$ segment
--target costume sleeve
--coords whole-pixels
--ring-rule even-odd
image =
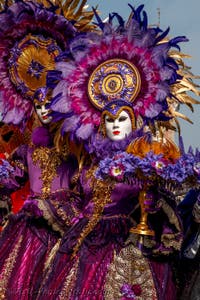
[[[196,195],[196,200],[194,205],[193,212],[192,211],[194,218],[194,220],[195,222],[200,224],[200,190],[196,190],[196,194],[195,197]]]
[[[184,257],[189,259],[193,259],[197,257],[197,254],[200,250],[200,190],[198,189],[191,189],[187,194],[183,201],[179,204],[179,211],[183,221],[184,227],[184,241],[182,249],[182,252]]]
[[[15,191],[25,184],[28,178],[27,161],[27,147],[28,146],[25,145],[21,146],[17,149],[9,160],[9,161],[13,168],[12,173],[11,171],[8,177],[9,178],[1,178],[0,181],[1,187],[2,185],[3,192],[9,194]]]
[[[43,217],[47,220],[49,225],[55,230],[60,232],[63,235],[65,231],[69,228],[81,218],[84,204],[84,198],[80,180],[80,174],[75,172],[77,166],[75,162],[66,164],[66,168],[68,169],[69,183],[69,187],[52,193],[44,199],[38,201],[38,207],[41,212]]]
[[[183,237],[183,229],[181,219],[177,209],[176,201],[174,195],[171,193],[157,188],[157,190],[155,189],[153,194],[154,208],[152,204],[148,216],[148,224],[150,228],[154,231],[155,236],[144,236],[144,251],[148,250],[147,251],[150,256],[168,256],[175,253],[175,252],[180,251],[182,243]]]
[[[18,148],[14,153],[9,161],[9,162],[12,167],[12,171],[10,172],[8,177],[4,177],[2,176],[0,180],[0,223],[2,223],[4,218],[7,216],[10,211],[11,207],[11,196],[10,198],[11,193],[19,189],[24,185],[28,178],[27,169],[27,163],[26,159],[27,151],[27,147],[28,146],[24,145]]]

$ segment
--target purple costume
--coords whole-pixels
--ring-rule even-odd
[[[69,215],[71,226],[66,229],[56,256],[50,263],[42,281],[37,299],[69,299],[73,300],[78,299],[90,300],[115,299],[162,299],[169,300],[176,299],[176,290],[171,271],[169,254],[180,248],[181,232],[181,227],[171,200],[160,196],[162,204],[160,209],[152,218],[152,228],[157,232],[154,241],[146,237],[145,256],[137,242],[132,241],[128,238],[130,228],[138,222],[138,195],[140,187],[137,181],[130,184],[100,180],[95,177],[95,172],[101,155],[112,155],[119,149],[125,149],[130,140],[127,139],[119,142],[108,141],[100,143],[96,140],[93,145],[98,156],[92,165],[82,170],[77,188],[68,199],[68,203],[74,208],[69,211],[74,211],[74,216]]]
[[[61,156],[57,154],[55,150],[52,146],[52,140],[46,128],[38,128],[33,132],[32,139],[32,143],[30,146],[24,145],[18,148],[14,154],[12,162],[14,166],[14,171],[9,178],[4,180],[1,193],[5,195],[22,186],[28,178],[30,182],[30,194],[24,204],[23,208],[18,214],[9,216],[8,220],[8,224],[2,232],[0,240],[0,291],[1,299],[24,300],[33,299],[35,291],[37,290],[36,281],[39,279],[47,261],[48,255],[59,240],[62,233],[62,228],[57,224],[56,229],[54,226],[54,221],[52,217],[47,220],[47,210],[45,202],[47,198],[57,194],[55,192],[64,193],[63,191],[69,188],[70,174],[73,174],[73,169],[75,165],[72,158],[64,161]],[[43,202],[40,208],[40,202]]]
[[[179,205],[179,209],[183,220],[185,232],[184,241],[182,249],[182,254],[181,259],[177,267],[178,271],[180,286],[180,292],[179,300],[196,300],[200,299],[200,244],[200,193],[199,189],[191,189],[187,194],[183,201]]]

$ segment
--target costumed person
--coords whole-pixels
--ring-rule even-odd
[[[54,70],[55,61],[65,52],[65,56],[66,60],[72,58],[66,55],[69,40],[79,32],[91,30],[95,27],[91,23],[94,13],[85,9],[86,0],[59,1],[28,1],[1,1],[1,6],[0,23],[2,29],[0,35],[0,121],[11,126],[17,125],[24,135],[28,127],[27,123],[31,120],[31,116],[33,111],[32,98],[36,90],[46,85],[46,74],[48,70]],[[12,195],[13,209],[14,213],[18,211],[22,203],[19,205],[20,190]],[[23,188],[26,195],[29,190],[28,186]],[[8,154],[10,146],[6,145]],[[33,128],[29,127],[30,133]],[[23,190],[21,195],[24,197]]]
[[[50,264],[39,291],[38,300],[46,297],[53,299],[176,299],[176,290],[170,266],[170,254],[180,248],[182,238],[180,221],[175,209],[176,204],[171,197],[156,192],[152,188],[151,194],[152,200],[148,200],[151,204],[151,212],[154,212],[154,216],[151,220],[151,231],[155,230],[155,235],[152,240],[148,236],[141,246],[128,239],[130,231],[138,222],[138,201],[139,193],[142,188],[142,180],[136,178],[132,175],[135,171],[129,169],[129,180],[123,182],[123,171],[128,165],[128,159],[132,159],[133,155],[126,152],[128,144],[142,135],[141,130],[136,130],[134,113],[131,104],[121,100],[115,100],[106,105],[102,114],[101,128],[103,135],[99,134],[93,139],[87,149],[92,155],[93,159],[91,164],[82,169],[76,188],[76,198],[73,194],[67,201],[76,208],[76,213],[72,219],[70,229],[66,229],[60,247],[54,259]],[[107,168],[107,179],[99,178],[103,167]],[[109,162],[114,162],[110,169]],[[165,159],[175,159],[169,156]],[[162,256],[161,260],[155,258]],[[121,164],[116,164],[119,159]],[[143,247],[144,255],[140,247]],[[142,163],[138,157],[138,162]]]
[[[184,68],[181,51],[170,51],[172,47],[179,48],[178,43],[187,39],[183,37],[178,37],[171,40],[165,39],[169,31],[163,32],[157,28],[148,28],[146,12],[141,18],[143,6],[132,8],[132,13],[127,23],[116,13],[110,15],[109,21],[105,23],[95,14],[102,33],[90,33],[73,39],[69,45],[75,62],[58,62],[55,69],[62,71],[62,77],[55,88],[51,108],[57,117],[68,114],[61,127],[61,132],[68,132],[73,139],[83,140],[91,158],[88,164],[80,154],[79,163],[79,180],[66,201],[72,205],[75,215],[69,214],[69,225],[66,229],[59,248],[54,258],[50,261],[45,273],[36,299],[94,299],[176,299],[176,285],[172,270],[171,263],[181,247],[183,235],[182,226],[177,210],[176,202],[167,180],[177,183],[173,165],[180,172],[181,161],[176,165],[181,155],[179,149],[162,134],[162,127],[174,129],[170,121],[182,115],[174,110],[172,103],[198,103],[187,95],[188,90],[198,92]],[[139,205],[140,201],[142,221],[146,224],[147,211],[149,227],[136,226],[140,221]],[[111,24],[115,18],[119,21],[119,26],[115,28]],[[144,133],[144,128],[148,128],[149,132]],[[52,84],[53,75],[49,72]],[[160,139],[155,136],[158,130]]]
[[[21,130],[24,130],[33,112],[33,95],[37,98],[38,103],[35,109],[41,117],[42,125],[48,121],[50,117],[42,115],[46,99],[46,74],[48,70],[54,70],[55,62],[68,48],[68,41],[80,31],[86,31],[94,27],[90,22],[93,16],[93,12],[84,11],[85,0],[81,1],[34,1],[22,1],[1,2],[0,24],[3,26],[0,35],[0,74],[1,79],[0,88],[1,97],[0,102],[0,120],[5,123],[19,126]],[[67,160],[62,156],[66,154],[65,148],[60,155],[55,151],[53,140],[55,131],[49,132],[49,124],[34,130],[32,136],[32,144],[27,144],[19,147],[9,160],[10,166],[4,156],[1,161],[4,175],[1,179],[1,194],[3,205],[8,201],[10,192],[19,188],[29,179],[30,183],[30,193],[21,211],[15,216],[11,214],[8,218],[8,223],[1,236],[1,256],[0,275],[1,279],[0,292],[0,297],[8,299],[32,299],[34,292],[35,279],[38,279],[47,259],[47,253],[50,253],[61,234],[62,228],[58,225],[54,226],[53,221],[37,208],[37,203],[54,192],[63,188],[67,191],[69,183],[69,178],[73,173],[75,159]],[[59,207],[58,201],[54,211],[58,214],[61,223],[66,221]],[[63,200],[61,191],[58,199]],[[71,59],[65,54],[66,60]],[[46,218],[51,225],[47,224]],[[55,233],[52,227],[58,232]]]
[[[76,29],[64,16],[62,8],[60,6],[60,14],[55,10],[59,8],[49,1],[46,7],[40,3],[28,1],[11,1],[10,3],[1,1],[1,8],[0,23],[2,27],[0,35],[0,82],[0,121],[11,128],[18,127],[13,129],[12,138],[9,143],[2,145],[6,147],[6,151],[9,155],[14,151],[17,146],[30,142],[30,136],[32,129],[33,96],[37,89],[46,85],[46,73],[49,69],[53,70],[56,58],[61,52],[67,49],[68,40],[76,34]],[[18,212],[30,190],[28,180],[25,186],[10,195],[12,204],[10,207],[14,213]],[[9,133],[3,133],[2,138],[9,138]],[[74,13],[71,9],[71,18]],[[5,205],[4,200],[1,205]],[[15,146],[12,142],[15,141]]]
[[[34,103],[36,113],[42,126],[35,128],[32,133],[31,143],[20,146],[13,154],[10,163],[13,169],[7,178],[1,178],[1,194],[4,198],[14,190],[20,188],[29,178],[30,186],[30,194],[27,198],[22,208],[16,215],[12,214],[8,216],[7,224],[2,232],[0,240],[1,249],[0,260],[0,277],[1,281],[0,288],[2,299],[33,299],[36,280],[40,278],[43,269],[49,253],[58,241],[62,233],[62,227],[57,224],[54,228],[54,224],[50,217],[46,221],[45,209],[45,199],[50,196],[55,198],[57,205],[55,208],[63,223],[63,218],[62,211],[59,211],[59,201],[66,197],[64,190],[69,188],[70,177],[75,170],[76,166],[75,159],[68,152],[59,154],[57,152],[53,142],[54,133],[51,133],[49,126],[52,118],[48,114],[49,95],[47,88],[42,88],[36,91]],[[56,198],[55,193],[59,192],[60,198]],[[44,202],[41,205],[43,211],[40,207],[40,202]]]
[[[179,205],[179,210],[184,223],[185,237],[182,248],[181,257],[177,268],[178,270],[178,278],[180,283],[179,298],[181,300],[198,300],[200,297],[200,289],[199,285],[200,277],[200,192],[198,187],[189,191],[183,200]],[[200,164],[198,164],[198,171],[200,175]]]

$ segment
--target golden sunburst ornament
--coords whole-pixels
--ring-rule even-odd
[[[60,50],[54,39],[49,38],[45,38],[41,36],[34,36],[29,34],[19,43],[17,43],[12,51],[11,56],[9,61],[10,67],[10,78],[13,83],[24,95],[31,98],[37,89],[46,85],[46,75],[49,70],[53,70],[55,65],[55,57],[59,54]]]
[[[131,102],[135,100],[140,90],[141,86],[141,78],[138,69],[130,62],[124,59],[117,59],[110,59],[97,66],[90,76],[88,84],[88,94],[91,102],[96,108],[100,109],[110,100],[123,98],[125,101]]]

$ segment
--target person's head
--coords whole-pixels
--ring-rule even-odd
[[[49,114],[50,112],[50,107],[49,109],[50,103],[50,93],[47,88],[41,88],[37,90],[34,96],[34,105],[35,111],[41,123],[45,125],[45,124],[49,124],[51,122],[52,118]]]
[[[113,141],[117,141],[122,140],[128,136],[135,128],[135,119],[134,115],[133,110],[130,104],[122,100],[114,100],[109,103],[105,106],[103,110],[101,119],[101,123],[103,127],[103,131],[106,136]]]

